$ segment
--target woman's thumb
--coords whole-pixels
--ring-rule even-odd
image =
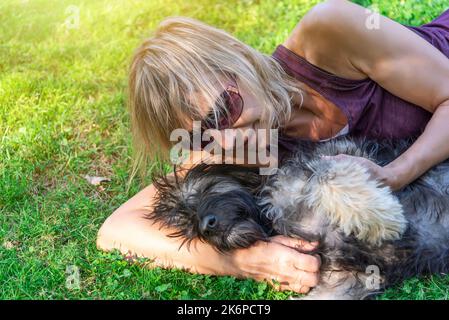
[[[311,242],[301,239],[288,237],[280,235],[271,238],[271,241],[291,248],[302,251],[311,251],[317,248],[318,242]]]

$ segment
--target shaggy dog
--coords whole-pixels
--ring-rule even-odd
[[[449,268],[449,161],[442,163],[408,186],[394,193],[371,178],[366,169],[350,160],[330,160],[321,157],[343,154],[365,157],[383,166],[396,158],[409,146],[411,142],[382,143],[367,141],[356,141],[343,138],[322,143],[300,143],[294,156],[287,160],[274,176],[262,177],[254,170],[242,167],[229,165],[210,166],[200,165],[189,171],[183,180],[162,178],[154,181],[159,193],[153,213],[148,217],[178,230],[170,236],[182,237],[187,245],[196,237],[210,244],[222,252],[249,247],[257,241],[268,241],[269,237],[278,234],[320,242],[317,252],[322,258],[321,277],[320,284],[305,298],[316,299],[362,299],[380,292],[386,287],[417,275],[448,272]]]

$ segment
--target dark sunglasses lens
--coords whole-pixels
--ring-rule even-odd
[[[220,110],[220,113],[217,118],[213,111],[203,122],[203,129],[216,129],[221,130],[231,128],[235,122],[239,119],[243,110],[243,100],[240,94],[233,92],[225,90],[220,96],[217,100],[216,105],[216,109]]]
[[[218,129],[221,130],[231,128],[236,121],[240,118],[243,108],[243,102],[239,94],[232,92],[225,91],[222,96],[222,100],[224,104],[224,113],[219,116],[218,123]]]
[[[243,102],[242,98],[239,93],[230,92],[229,97],[230,100],[228,104],[228,108],[232,123],[232,126],[239,119],[242,113],[243,109]]]
[[[220,111],[219,112],[217,120],[217,129],[220,130],[228,128],[230,123],[229,118],[228,112],[229,104],[229,95],[227,91],[223,91],[223,92],[216,103],[216,109]]]

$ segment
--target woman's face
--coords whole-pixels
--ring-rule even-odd
[[[257,130],[265,127],[261,123],[261,121],[263,108],[259,99],[250,93],[250,91],[241,84],[238,80],[222,80],[223,86],[218,82],[214,82],[214,84],[217,89],[217,99],[224,90],[230,86],[237,89],[243,101],[243,108],[239,118],[235,121],[229,129],[235,129],[233,130],[220,130],[223,138],[222,141],[217,141],[225,151],[234,147],[234,139],[237,134],[243,134],[245,144],[252,145],[257,143],[256,135],[250,135],[248,130],[252,129],[257,135]],[[200,97],[196,97],[197,105],[200,109],[202,114],[207,115],[213,107],[204,102],[206,101]]]

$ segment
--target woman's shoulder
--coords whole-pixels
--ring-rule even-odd
[[[367,18],[364,8],[353,4],[348,1],[342,0],[329,0],[315,6],[308,12],[304,16],[297,24],[283,44],[283,46],[305,59],[310,63],[330,73],[343,78],[358,80],[367,78],[365,74],[358,70],[351,64],[345,51],[345,47],[351,48],[351,33],[355,32],[356,27],[352,22],[355,15],[363,15],[363,19]]]

